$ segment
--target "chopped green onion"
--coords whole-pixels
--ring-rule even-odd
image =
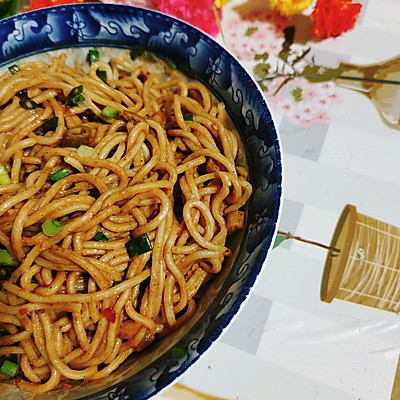
[[[171,357],[176,360],[181,358],[185,356],[186,354],[186,350],[184,347],[176,346],[172,348],[171,347],[170,353]]]
[[[25,89],[23,89],[19,91],[16,94],[16,96],[21,98],[23,97],[27,97],[27,90]]]
[[[19,67],[15,64],[8,67],[8,68],[12,75],[13,74],[17,74],[15,73],[19,72]]]
[[[9,174],[0,174],[0,185],[7,185],[11,183],[11,180],[9,176],[7,175]]]
[[[25,109],[29,109],[33,110],[38,108],[39,106],[36,102],[30,99],[23,99],[19,101],[20,106]]]
[[[107,83],[107,76],[106,71],[102,70],[97,69],[96,74],[103,82]]]
[[[143,254],[152,250],[152,246],[148,236],[146,233],[144,236],[140,237],[136,237],[129,240],[126,244],[127,251],[130,257],[132,258],[139,255]]]
[[[85,97],[81,94],[83,90],[83,85],[79,85],[79,86],[73,88],[68,95],[66,99],[64,104],[68,106],[72,104],[77,105],[81,104],[84,100],[85,102]]]
[[[72,184],[65,189],[65,190],[69,190],[75,187],[75,185],[73,182]]]
[[[50,128],[56,128],[58,124],[58,117],[51,117],[53,118],[43,120],[44,124]]]
[[[37,136],[43,136],[44,134],[44,132],[42,131],[35,133]]]
[[[5,360],[0,369],[2,373],[7,375],[11,377],[15,377],[17,374],[19,369],[19,365],[9,360]]]
[[[48,219],[41,225],[43,232],[48,236],[54,236],[58,234],[62,229],[64,225],[63,224],[62,222],[55,220]]]
[[[153,61],[157,61],[157,60],[154,54],[150,52],[145,50],[144,55],[148,60]]]
[[[99,51],[97,50],[89,50],[88,52],[87,59],[90,65],[95,62],[99,60]]]
[[[109,106],[105,106],[101,112],[101,116],[108,118],[114,118],[117,114],[118,112],[119,111],[114,108]]]
[[[165,62],[169,68],[173,70],[177,70],[178,68],[176,64],[171,60],[168,58],[163,56],[159,56],[159,58]]]
[[[54,173],[50,175],[50,180],[54,183],[70,175],[70,172],[64,168],[62,168],[60,169]]]
[[[78,155],[82,157],[88,157],[92,156],[94,152],[94,148],[91,147],[86,145],[80,145],[78,149],[77,150]]]
[[[72,99],[72,103],[75,105],[79,105],[81,104],[85,101],[85,97],[81,94],[79,94],[75,95]]]
[[[178,68],[176,64],[171,61],[172,60],[167,59],[166,62],[169,68],[173,70],[177,70]]]
[[[193,114],[183,114],[183,117],[185,121],[194,121],[194,119]]]
[[[151,52],[147,51],[143,46],[138,45],[133,47],[132,48],[130,52],[130,56],[132,60],[136,59],[138,57],[143,55],[151,61],[156,61],[156,59],[155,55]]]
[[[12,271],[11,268],[3,266],[0,266],[0,281],[5,281],[9,280],[12,275]]]
[[[104,242],[108,241],[108,239],[104,234],[103,232],[99,231],[98,231],[93,238],[94,241],[100,241]]]
[[[12,255],[8,250],[4,249],[0,249],[0,266],[9,267],[15,267],[16,265],[15,261]]]
[[[0,165],[0,185],[6,185],[11,183],[11,180],[9,176],[8,172],[5,167],[1,164]]]
[[[130,52],[130,56],[132,60],[133,60],[140,56],[144,54],[146,50],[145,50],[143,46],[138,45],[133,47],[132,48]]]

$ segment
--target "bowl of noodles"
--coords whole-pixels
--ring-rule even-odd
[[[73,399],[150,398],[186,371],[217,339],[239,310],[255,282],[273,242],[281,207],[282,171],[279,139],[267,105],[259,89],[237,60],[207,35],[181,21],[151,10],[125,6],[90,3],[55,7],[27,13],[1,21],[0,78],[0,385],[4,398],[21,399],[36,398]]]

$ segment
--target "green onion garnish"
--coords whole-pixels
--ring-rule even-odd
[[[39,106],[36,102],[30,99],[23,99],[19,101],[20,106],[25,109],[29,109],[34,110],[32,109],[37,109]]]
[[[114,108],[109,106],[105,106],[101,112],[101,116],[108,118],[114,118],[117,114],[118,112],[119,111]]]
[[[87,59],[90,65],[95,62],[99,60],[99,51],[97,50],[89,50],[88,52]]]
[[[15,377],[17,374],[19,369],[19,365],[9,360],[5,360],[0,369],[2,373],[3,373],[11,377]]]
[[[183,114],[183,117],[185,121],[194,121],[194,119],[193,114]]]
[[[186,354],[186,350],[184,347],[176,346],[172,348],[171,347],[170,353],[171,357],[176,360],[181,358],[185,356]]]
[[[106,71],[102,70],[97,69],[96,74],[103,82],[107,83],[107,76]]]
[[[12,271],[10,267],[0,266],[0,281],[5,281],[9,280],[12,275]]]
[[[80,105],[81,104],[85,101],[85,97],[81,94],[77,94],[79,95],[74,96],[72,100],[72,103],[76,105]]]
[[[104,234],[103,232],[99,231],[98,231],[93,238],[94,241],[100,241],[105,242],[109,240]]]
[[[0,266],[9,267],[15,267],[16,265],[15,261],[12,255],[8,250],[4,249],[0,249]]]
[[[130,52],[130,56],[132,60],[133,60],[140,56],[144,54],[146,50],[145,50],[143,46],[138,45],[133,47],[132,48]]]
[[[56,128],[58,124],[58,117],[53,117],[49,119],[44,119],[43,121],[46,126],[50,128]]]
[[[155,62],[153,61],[157,61],[157,60],[154,54],[148,51],[145,51],[144,54],[145,57],[149,60]]]
[[[80,145],[78,149],[77,150],[78,155],[82,157],[88,157],[92,156],[94,152],[94,148],[91,147],[86,145]]]
[[[55,220],[48,219],[43,223],[41,225],[43,232],[48,236],[54,236],[58,234],[62,229],[64,225],[63,224],[62,222]]]
[[[34,133],[38,136],[44,136],[44,132],[42,131]]]
[[[73,88],[68,95],[66,99],[64,104],[68,106],[72,104],[74,105],[78,105],[82,103],[85,99],[85,97],[81,94],[83,90],[83,85],[79,85],[79,86]]]
[[[9,65],[8,70],[13,74],[17,74],[15,73],[19,72],[19,67],[15,64],[10,66]]]
[[[146,233],[144,236],[140,237],[136,237],[129,240],[126,244],[127,251],[130,257],[132,258],[139,255],[143,254],[152,250],[152,246],[148,236]]]
[[[70,172],[64,168],[62,168],[60,169],[54,173],[50,175],[50,179],[53,183],[58,181],[70,175]]]
[[[23,89],[19,91],[16,94],[16,96],[21,98],[23,97],[27,97],[27,90],[25,89]]]
[[[177,65],[170,60],[167,59],[166,62],[169,68],[173,70],[177,70],[178,69]]]
[[[0,185],[6,185],[11,183],[11,180],[9,176],[8,172],[5,167],[1,164],[0,165]]]

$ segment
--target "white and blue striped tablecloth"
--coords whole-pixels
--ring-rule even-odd
[[[238,316],[221,338],[178,382],[184,386],[216,397],[241,400],[390,400],[400,349],[400,315],[335,299],[329,304],[321,301],[319,295],[327,250],[297,241],[286,241],[273,250],[251,295]],[[340,214],[346,204],[355,204],[358,212],[400,227],[400,131],[389,127],[384,123],[372,101],[365,95],[333,85],[314,90],[303,88],[304,98],[297,104],[283,98],[295,85],[281,93],[281,99],[269,97],[269,103],[281,138],[284,162],[284,201],[280,230],[329,245]],[[355,28],[339,37],[309,44],[316,62],[334,68],[341,61],[361,65],[377,63],[400,55],[400,0],[358,0],[362,5],[362,11]],[[242,19],[238,11],[248,10],[249,4],[261,5],[256,1],[232,1],[224,12],[223,25],[226,46],[242,46],[243,63],[252,73],[251,46],[258,46],[257,50],[273,45],[274,33],[268,34],[269,27],[256,19]],[[157,400],[174,399],[171,388],[157,396]],[[252,37],[247,28],[255,25],[263,37]],[[393,101],[393,107],[400,110],[400,85],[397,96]]]

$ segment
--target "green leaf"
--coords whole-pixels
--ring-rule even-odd
[[[246,36],[250,36],[258,30],[258,27],[250,27],[246,30],[245,35]]]
[[[342,71],[337,68],[329,68],[322,66],[316,65],[312,66],[308,64],[304,69],[300,75],[304,78],[311,82],[316,83],[328,81],[333,80],[339,77]]]
[[[274,248],[278,247],[281,243],[289,238],[289,236],[285,234],[278,233],[275,239],[275,241],[273,247]]]
[[[266,63],[259,63],[255,65],[253,69],[254,74],[260,77],[261,78],[265,78],[268,76],[270,68],[271,68],[270,64]]]
[[[270,91],[269,90],[268,86],[264,84],[262,80],[260,80],[256,82],[259,84],[259,85],[262,91],[266,92]]]
[[[296,102],[300,102],[302,99],[302,89],[300,87],[296,87],[298,88],[293,89],[291,93],[293,97],[293,98]]]
[[[268,52],[264,52],[264,53],[257,54],[255,55],[254,60],[261,60],[265,61],[269,58],[269,54]]]
[[[288,60],[289,54],[289,52],[285,51],[281,51],[278,55],[279,58],[285,62],[289,61]]]

